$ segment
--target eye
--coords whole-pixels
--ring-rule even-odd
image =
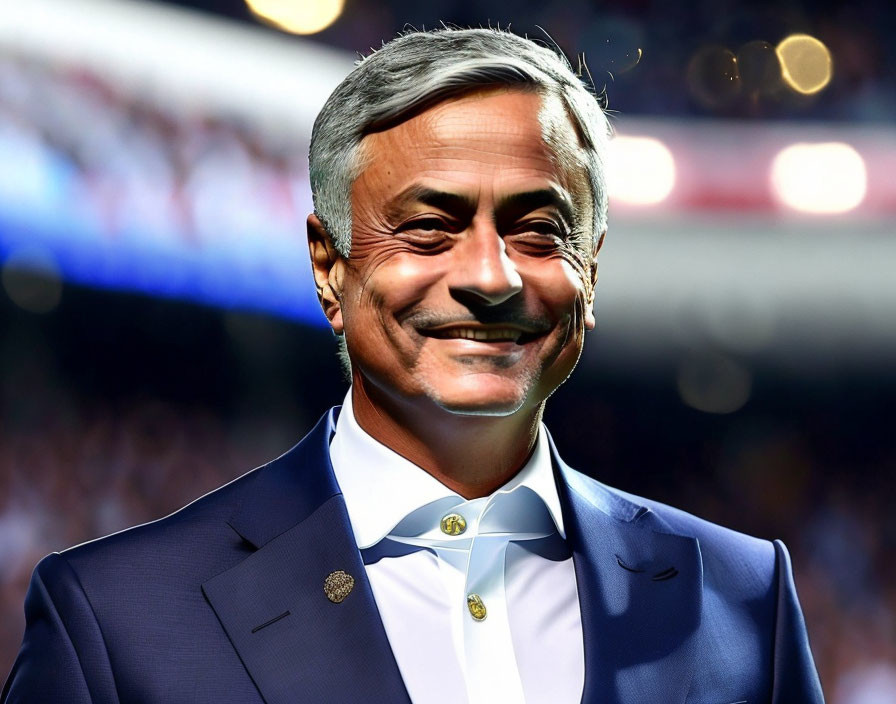
[[[453,228],[449,222],[441,218],[433,217],[423,217],[408,221],[400,225],[396,230],[403,240],[417,249],[427,251],[441,250],[447,243]]]
[[[505,239],[509,245],[526,254],[536,256],[550,254],[561,248],[565,240],[565,232],[556,222],[544,220],[538,220],[519,224]]]
[[[561,226],[556,222],[549,220],[535,220],[524,223],[520,226],[520,230],[526,232],[532,232],[547,235],[562,236],[563,232]]]

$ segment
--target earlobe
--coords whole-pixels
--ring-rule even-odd
[[[584,322],[586,330],[594,330],[596,323],[594,312],[594,303],[595,291],[598,278],[598,255],[603,245],[605,239],[606,231],[604,231],[595,242],[592,252],[591,261],[591,275],[589,292],[586,301]]]
[[[594,311],[594,288],[592,287],[588,296],[586,297],[584,315],[584,324],[585,330],[590,331],[594,329],[596,325],[596,321]]]
[[[336,250],[328,233],[319,218],[313,213],[308,216],[307,223],[308,242],[313,275],[320,305],[331,326],[336,334],[343,334],[343,320],[341,304],[341,295],[344,267],[344,259]]]

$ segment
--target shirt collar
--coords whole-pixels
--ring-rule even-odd
[[[379,442],[360,427],[353,414],[350,387],[337,421],[335,433],[330,444],[330,456],[337,482],[342,492],[357,544],[362,549],[374,546],[410,513],[433,502],[456,498],[458,504],[466,500],[444,485],[427,472]],[[515,476],[493,494],[509,492],[519,487],[528,487],[543,501],[560,535],[566,538],[545,428],[541,424],[533,453],[526,464]]]

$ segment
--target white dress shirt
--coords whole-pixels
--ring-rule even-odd
[[[547,440],[542,426],[532,456],[516,476],[490,496],[469,501],[367,434],[354,419],[349,389],[330,446],[331,461],[346,504],[356,541],[365,556],[367,575],[400,672],[414,704],[456,703],[483,704],[568,704],[580,702],[584,683],[583,637],[573,561],[565,547],[565,533]],[[464,517],[465,529],[453,536],[441,528],[442,518],[454,514]]]

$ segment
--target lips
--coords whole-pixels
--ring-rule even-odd
[[[429,331],[432,337],[443,339],[465,339],[490,342],[517,342],[522,334],[522,331],[508,328],[492,328],[488,329],[465,327],[457,327],[448,329]]]
[[[458,324],[454,325],[420,329],[419,331],[422,335],[438,339],[460,339],[491,343],[511,343],[524,344],[542,335],[543,331],[526,330],[519,327],[502,325],[468,325]]]

